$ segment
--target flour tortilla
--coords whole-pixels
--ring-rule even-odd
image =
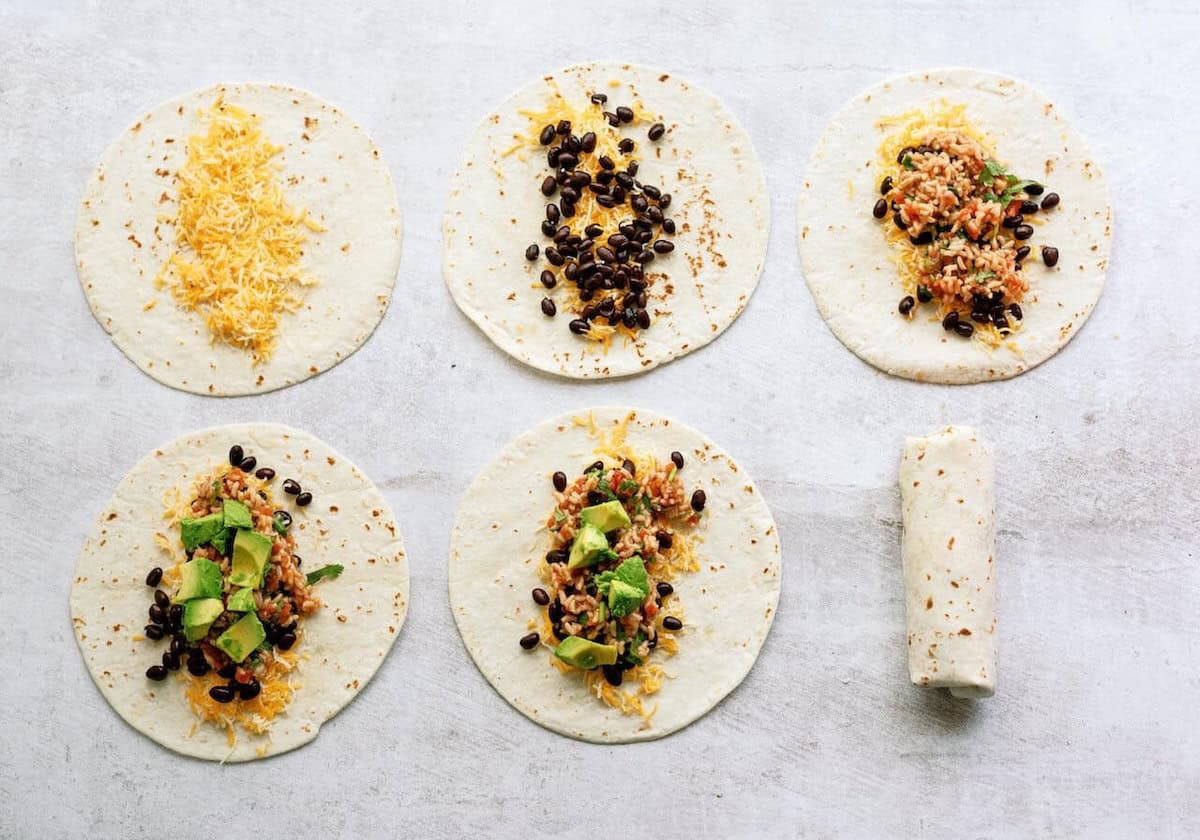
[[[625,715],[588,693],[580,673],[564,674],[550,664],[551,652],[544,646],[528,652],[517,645],[540,610],[529,594],[539,583],[538,565],[551,546],[544,522],[556,503],[550,476],[558,469],[577,476],[594,458],[595,439],[572,418],[589,416],[586,410],[553,418],[515,439],[477,477],[463,496],[453,529],[449,565],[449,593],[452,611],[465,645],[482,673],[500,695],[528,718],[560,734],[596,743],[621,743],[659,738],[684,727],[705,714],[741,682],[755,661],[773,620],[779,597],[781,566],[777,529],[764,500],[745,470],[698,432],[660,415],[637,409],[628,425],[627,445],[663,459],[676,449],[687,459],[680,475],[688,489],[705,489],[708,513],[697,528],[700,571],[682,574],[673,582],[688,619],[675,656],[654,656],[669,676],[658,693],[643,699],[647,708],[659,706],[649,725],[638,715]],[[631,412],[630,408],[591,409],[597,428],[609,431]]]
[[[757,284],[766,252],[769,212],[766,182],[748,134],[716,97],[672,74],[639,65],[610,62],[575,65],[537,80],[520,89],[480,123],[453,178],[444,225],[444,279],[457,305],[499,348],[538,370],[573,378],[603,378],[635,374],[699,348],[718,336],[742,312]],[[663,282],[651,286],[649,309],[656,321],[633,342],[616,337],[610,350],[569,332],[564,306],[554,319],[540,313],[539,302],[547,293],[537,282],[545,261],[531,263],[523,257],[528,243],[547,244],[539,229],[548,200],[537,189],[548,171],[544,148],[524,146],[528,153],[503,154],[528,132],[529,123],[519,110],[543,111],[548,105],[555,84],[569,102],[584,107],[592,91],[606,92],[610,108],[639,99],[647,109],[660,115],[668,134],[656,144],[646,140],[647,125],[641,122],[623,132],[637,141],[638,179],[673,195],[668,214],[678,222],[674,253],[657,258],[648,268],[668,273],[675,291],[663,298]]]
[[[220,426],[181,437],[151,452],[127,474],[104,509],[80,553],[69,601],[76,637],[90,673],[106,700],[131,726],[166,747],[196,758],[237,762],[285,752],[313,740],[322,726],[362,690],[383,661],[403,625],[408,606],[409,576],[401,537],[383,495],[350,461],[310,434],[275,423]],[[236,745],[230,749],[225,730],[197,720],[184,697],[185,684],[172,675],[162,682],[148,681],[144,671],[158,660],[167,643],[132,639],[143,630],[152,593],[144,579],[153,566],[169,567],[175,560],[155,544],[154,533],[161,532],[178,548],[179,532],[165,523],[163,496],[175,487],[187,495],[195,478],[221,464],[234,442],[279,472],[276,482],[291,476],[315,495],[306,509],[287,503],[277,483],[272,498],[293,514],[297,548],[307,572],[334,562],[346,567],[338,578],[321,580],[313,589],[325,606],[303,620],[294,681],[299,685],[287,709],[277,716],[267,736],[255,736],[235,727]]]
[[[1032,368],[1057,352],[1081,327],[1100,297],[1108,263],[1112,221],[1107,187],[1082,138],[1042,94],[1025,83],[1002,76],[968,69],[945,69],[917,73],[883,82],[850,101],[831,121],[810,160],[798,203],[800,250],[805,277],[821,314],[839,340],[861,358],[889,374],[922,381],[958,384],[1009,378]],[[992,137],[997,154],[1020,176],[1040,180],[1063,197],[1060,207],[1039,215],[1034,252],[1023,264],[1031,287],[1023,303],[1023,328],[1011,337],[1019,350],[989,349],[979,341],[968,341],[945,331],[933,320],[935,309],[924,306],[912,322],[897,314],[902,288],[879,225],[871,214],[883,175],[873,163],[886,132],[875,121],[941,100],[966,104],[968,118]],[[1047,268],[1040,259],[1041,244],[1057,245],[1062,256],[1056,268]]]
[[[338,109],[307,92],[274,84],[227,84],[188,94],[157,106],[124,132],[105,152],[86,190],[76,227],[76,256],[80,280],[94,315],[120,349],[146,373],[170,387],[206,395],[239,395],[261,393],[295,384],[343,361],[365,342],[386,312],[400,260],[401,218],[389,172],[370,136]],[[285,149],[275,158],[287,200],[293,207],[304,208],[328,230],[309,234],[302,265],[319,283],[305,290],[303,308],[282,318],[275,352],[265,364],[254,366],[251,352],[213,341],[200,314],[179,309],[168,290],[156,290],[153,281],[175,246],[175,227],[159,218],[175,216],[177,187],[174,175],[186,159],[187,138],[208,129],[198,112],[209,109],[221,94],[229,102],[261,116],[266,138]]]
[[[902,561],[905,593],[909,672],[913,684],[931,688],[946,687],[957,698],[982,698],[994,695],[996,676],[995,485],[994,456],[972,428],[952,426],[923,438],[907,438],[900,470],[903,523]]]

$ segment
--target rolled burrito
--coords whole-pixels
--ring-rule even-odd
[[[972,428],[950,426],[924,438],[907,438],[899,473],[903,522],[902,558],[907,620],[908,667],[913,684],[924,687],[946,687],[954,697],[980,698],[994,695],[996,672],[996,632],[994,554],[995,516],[994,457]]]

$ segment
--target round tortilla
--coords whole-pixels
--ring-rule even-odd
[[[216,427],[181,437],[149,453],[123,478],[82,548],[71,590],[70,607],[76,637],[89,671],[104,697],[126,722],[158,743],[182,754],[209,760],[244,761],[289,751],[316,738],[320,727],[362,690],[383,661],[403,625],[408,606],[409,576],[401,536],[382,493],[351,462],[308,433],[277,424],[244,424]],[[337,562],[345,566],[341,576],[314,585],[323,608],[304,619],[292,700],[265,735],[255,736],[235,727],[236,743],[230,748],[225,730],[195,718],[185,697],[186,670],[159,683],[146,679],[145,670],[158,661],[166,641],[139,640],[152,594],[144,579],[153,566],[169,567],[176,560],[155,542],[155,532],[163,533],[178,548],[180,536],[164,521],[164,495],[176,488],[187,494],[195,478],[223,462],[234,442],[278,472],[274,492],[277,503],[284,497],[277,483],[290,476],[314,493],[314,501],[305,509],[288,504],[306,571]]]
[[[369,135],[338,109],[307,92],[277,85],[227,84],[188,94],[155,107],[107,148],[86,190],[76,227],[76,257],[80,281],[95,317],[120,349],[147,374],[170,387],[205,395],[259,394],[300,382],[344,360],[366,341],[384,315],[399,266],[401,219],[389,171]],[[208,130],[198,111],[210,108],[219,97],[261,117],[265,136],[283,149],[274,159],[289,204],[306,209],[327,231],[307,234],[302,266],[318,283],[304,290],[301,309],[282,317],[274,353],[266,362],[254,366],[252,353],[214,340],[199,314],[178,307],[168,290],[157,290],[153,281],[176,246],[174,226],[160,219],[175,216],[176,173],[186,159],[187,138]]]
[[[644,66],[609,62],[574,65],[525,85],[480,123],[452,180],[444,226],[444,279],[457,305],[499,348],[536,369],[573,378],[603,378],[635,374],[692,351],[715,339],[744,309],[758,282],[766,252],[770,205],[763,172],[747,133],[716,97],[672,74]],[[648,264],[652,272],[666,272],[670,280],[655,282],[648,291],[654,323],[634,341],[615,337],[610,348],[570,333],[564,307],[554,319],[543,316],[538,302],[549,293],[537,282],[545,261],[529,262],[523,256],[528,243],[547,244],[539,228],[548,200],[538,189],[548,170],[543,148],[529,144],[507,154],[530,127],[521,110],[545,111],[555,90],[582,108],[595,90],[609,95],[608,108],[637,100],[663,120],[668,132],[659,143],[649,143],[643,122],[624,132],[638,142],[639,180],[673,194],[668,215],[676,219],[675,251]]]
[[[638,715],[625,715],[587,692],[581,672],[563,673],[551,664],[552,653],[544,646],[526,652],[517,643],[540,612],[529,593],[540,584],[538,565],[552,545],[544,521],[556,502],[550,475],[561,469],[572,475],[594,460],[596,440],[574,418],[588,419],[587,409],[548,420],[514,440],[479,474],[463,496],[452,533],[448,572],[451,609],[465,644],[480,671],[502,697],[528,718],[560,734],[596,743],[622,743],[659,738],[683,728],[709,711],[740,683],[753,665],[772,623],[779,599],[781,573],[779,537],[771,513],[749,476],[726,453],[694,429],[648,411],[609,407],[590,410],[598,430],[610,430],[629,416],[627,446],[665,457],[675,449],[687,458],[680,474],[687,487],[705,489],[708,513],[695,530],[700,571],[683,574],[673,581],[687,619],[676,656],[654,656],[668,675],[659,693],[643,698],[647,708],[658,707],[648,723]]]
[[[1112,219],[1107,187],[1081,136],[1065,121],[1054,104],[1026,83],[999,75],[966,69],[945,69],[917,73],[885,81],[851,100],[831,121],[812,156],[798,202],[799,245],[804,275],[820,312],[837,338],[859,357],[889,374],[922,381],[959,384],[1009,378],[1032,368],[1057,352],[1081,327],[1100,297],[1108,262]],[[1018,175],[1041,180],[1063,198],[1059,208],[1040,214],[1034,243],[1058,246],[1062,257],[1054,269],[1043,265],[1038,247],[1023,264],[1030,287],[1024,299],[1022,328],[1011,336],[1015,350],[1003,346],[993,350],[978,340],[965,340],[942,329],[926,307],[911,322],[897,313],[897,304],[904,294],[879,225],[871,213],[882,177],[874,163],[879,145],[888,132],[876,122],[940,100],[967,104],[967,116],[993,139],[997,155]]]

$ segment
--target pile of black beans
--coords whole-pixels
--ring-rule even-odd
[[[611,326],[623,325],[630,330],[647,329],[653,321],[648,310],[646,266],[657,257],[674,251],[675,221],[666,215],[672,196],[637,180],[639,162],[631,157],[637,145],[631,137],[623,138],[617,147],[622,158],[620,165],[606,154],[596,155],[597,137],[591,130],[577,137],[569,120],[544,126],[538,139],[547,148],[547,162],[552,172],[544,178],[540,190],[548,199],[557,195],[558,201],[547,204],[541,233],[552,242],[542,250],[536,242],[526,247],[525,258],[532,263],[543,257],[549,266],[540,273],[541,284],[551,290],[563,281],[575,284],[585,308],[568,325],[572,333],[587,334],[593,321],[605,320]],[[572,231],[570,220],[576,215],[576,206],[584,192],[592,192],[595,202],[604,208],[629,208],[629,214],[611,230],[593,222],[579,232]],[[634,121],[633,110],[624,106],[602,112],[606,121],[615,128]],[[658,142],[667,131],[662,123],[654,123],[646,133],[650,142]],[[555,317],[558,308],[551,296],[541,300],[541,310],[546,317]],[[596,107],[605,108],[607,94],[595,93],[590,100]]]

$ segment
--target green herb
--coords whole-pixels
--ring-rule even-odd
[[[554,512],[554,520],[556,524],[561,524],[567,520],[567,516],[565,512],[558,508],[556,508]]]
[[[974,275],[974,279],[978,281],[982,282],[995,277],[997,273],[990,271],[984,271],[978,272]]]
[[[648,496],[642,494],[641,498],[641,502],[643,507],[647,512],[652,513],[653,509],[652,504]]]
[[[618,493],[631,493],[639,489],[639,486],[637,482],[632,480],[627,479],[622,481],[618,488]]]
[[[275,531],[282,535],[286,536],[291,523],[290,516],[282,511],[276,511],[273,515],[272,520],[272,524]]]
[[[994,159],[987,159],[978,177],[979,184],[987,186],[998,177],[1009,177],[1005,166]]]
[[[910,170],[914,170],[915,166],[913,163],[911,154],[905,154],[901,159],[901,164],[905,169]]]
[[[606,621],[607,615],[607,607],[605,603],[601,602],[598,606],[596,617],[597,621],[602,624]]]
[[[599,481],[597,487],[598,490],[606,495],[608,500],[612,500],[617,498],[612,489],[608,476],[602,476]]]
[[[1030,180],[1015,180],[1010,182],[1010,186],[1005,189],[999,198],[1000,203],[1006,205],[1027,187],[1037,182]]]
[[[310,572],[306,575],[306,584],[311,585],[324,578],[336,578],[343,572],[344,568],[341,564],[331,564],[319,568]]]
[[[993,192],[989,191],[983,195],[983,200],[986,202],[997,202],[998,198]]]
[[[667,477],[668,482],[673,481],[677,474],[678,468],[673,465]]]

